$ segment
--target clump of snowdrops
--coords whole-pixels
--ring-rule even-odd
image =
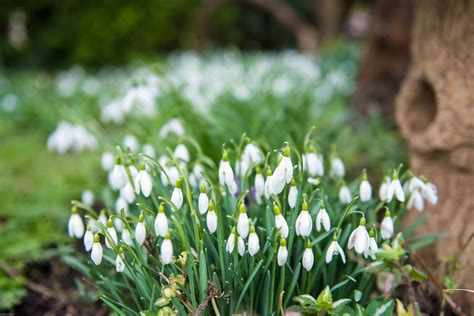
[[[389,171],[377,191],[372,184],[376,182],[364,168],[357,179],[347,180],[345,167],[335,148],[328,150],[317,147],[311,130],[300,147],[287,143],[268,153],[263,153],[264,144],[258,144],[244,136],[237,142],[223,145],[222,157],[218,165],[205,156],[199,145],[185,137],[172,152],[170,148],[158,159],[118,147],[115,163],[109,164],[109,186],[118,202],[104,208],[99,215],[85,203],[74,201],[68,227],[70,235],[83,240],[84,248],[91,258],[78,256],[72,263],[97,285],[102,300],[114,311],[129,314],[209,313],[228,315],[244,310],[265,314],[284,311],[295,299],[301,303],[303,294],[316,295],[324,311],[333,311],[336,307],[349,303],[355,292],[361,293],[360,302],[367,301],[374,288],[374,276],[364,267],[380,258],[384,247],[392,242],[407,208],[424,209],[423,201],[438,202],[435,188],[426,178],[414,176],[410,171],[401,172],[401,167]]]

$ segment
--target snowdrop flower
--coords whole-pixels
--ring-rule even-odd
[[[284,266],[287,260],[288,255],[288,251],[286,245],[286,240],[283,238],[280,239],[280,244],[277,255],[277,262],[279,266]]]
[[[121,247],[118,254],[117,253],[116,262],[116,271],[119,273],[124,271],[125,267],[124,257],[123,253],[123,249]]]
[[[198,162],[194,164],[192,172],[189,176],[189,179],[191,186],[196,187],[198,187],[200,183],[204,182],[204,178],[202,174],[204,171],[204,167]]]
[[[399,179],[398,178],[398,174],[397,170],[394,170],[393,173],[392,180],[389,185],[387,191],[387,202],[391,201],[394,195],[395,195],[398,201],[403,202],[405,201],[405,194]]]
[[[116,231],[114,227],[112,218],[108,218],[110,219],[107,222],[107,228],[106,230],[109,236],[106,236],[105,241],[106,247],[110,249],[112,249],[113,248],[111,243],[109,241],[109,237],[113,243],[113,245],[117,245],[118,243],[118,239]]]
[[[184,144],[183,143],[179,143],[175,149],[174,153],[174,157],[185,162],[188,162],[190,159],[190,155],[188,150]]]
[[[161,260],[163,264],[168,264],[172,262],[173,250],[173,246],[171,240],[171,234],[168,232],[165,237],[164,241],[162,242],[160,254],[161,256]]]
[[[240,236],[244,238],[247,238],[249,231],[250,226],[248,217],[246,212],[246,208],[244,203],[241,203],[239,208],[239,212],[237,224],[237,230]]]
[[[164,138],[166,138],[170,133],[174,134],[179,137],[180,136],[184,135],[184,128],[180,120],[175,118],[176,119],[172,119],[169,121],[164,125],[162,127],[159,132],[159,137],[163,139]]]
[[[78,213],[76,207],[71,208],[71,215],[68,222],[68,233],[70,237],[74,237],[79,239],[83,237],[84,233],[84,224],[82,219]]]
[[[344,177],[345,173],[345,168],[343,163],[341,159],[337,157],[335,157],[331,159],[331,163],[330,176],[333,177],[337,177],[341,178]]]
[[[102,247],[100,243],[100,238],[98,234],[95,234],[94,237],[91,254],[91,258],[95,265],[99,265],[102,261],[103,251]]]
[[[172,165],[167,171],[169,179],[169,183],[176,183],[180,176],[179,171],[174,161]],[[163,176],[162,179],[162,183],[166,185],[168,184],[168,180],[163,181]],[[166,179],[166,174],[165,177]]]
[[[212,201],[211,201],[209,205],[208,210],[206,217],[206,221],[209,232],[212,234],[217,231],[217,216],[216,214],[214,205]]]
[[[112,183],[111,181],[112,188],[117,190],[120,189],[125,186],[128,181],[128,176],[126,172],[125,168],[120,157],[116,156],[116,162],[111,172],[111,177]]]
[[[327,250],[325,260],[328,265],[331,262],[334,255],[340,255],[343,262],[344,264],[346,261],[344,251],[338,243],[336,233],[333,238],[333,240]]]
[[[143,153],[148,156],[152,158],[154,158],[156,156],[156,152],[154,146],[150,144],[144,144],[143,147]]]
[[[372,191],[370,183],[368,182],[366,170],[364,168],[362,176],[362,180],[359,187],[359,194],[361,201],[366,202],[370,200],[372,195]]]
[[[310,145],[309,152],[303,155],[303,165],[304,167],[308,172],[311,177],[323,176],[324,174],[323,156],[322,155],[317,153],[315,147]]]
[[[132,135],[125,135],[123,141],[123,148],[128,149],[132,152],[137,152],[139,147],[139,145],[138,141],[136,137]]]
[[[291,186],[288,195],[288,203],[291,209],[295,208],[297,200],[298,192],[296,185],[296,183],[294,179],[292,179],[291,184]]]
[[[135,193],[132,185],[131,182],[128,181],[126,185],[120,189],[120,198],[130,204],[134,202],[135,200]]]
[[[130,246],[134,245],[133,244],[132,238],[130,233],[128,229],[126,228],[122,230],[121,238],[124,243]]]
[[[423,189],[425,185],[423,181],[419,178],[415,176],[412,176],[409,180],[405,182],[404,187],[406,184],[406,188],[405,193],[411,193],[417,190],[421,190]]]
[[[293,167],[292,162],[290,156],[291,152],[289,146],[287,146],[284,152],[283,157],[280,161],[272,176],[272,183],[271,181],[273,191],[277,194],[279,194],[283,191],[284,185],[290,183],[293,176]]]
[[[160,204],[158,211],[158,213],[155,219],[154,226],[155,234],[158,236],[165,237],[167,232],[168,232],[168,220],[166,216],[165,211],[163,204]]]
[[[127,215],[129,210],[129,206],[127,202],[124,198],[120,197],[119,197],[116,202],[115,205],[115,209],[118,214],[120,214],[120,213],[123,208],[125,215]]]
[[[438,200],[437,190],[436,186],[426,180],[421,192],[422,196],[429,202],[432,204],[437,204]]]
[[[260,250],[259,238],[256,232],[254,225],[252,224],[250,228],[250,232],[248,242],[248,250],[250,255],[253,256]]]
[[[379,197],[382,202],[387,202],[388,198],[387,199],[387,194],[388,188],[391,182],[391,181],[390,177],[386,176],[385,175],[384,180],[379,189]]]
[[[375,254],[376,254],[378,250],[378,246],[374,237],[375,235],[373,230],[371,230],[369,234],[370,239],[369,240],[369,244],[366,251],[364,253],[364,257],[367,258],[370,256],[374,261],[376,258]]]
[[[84,245],[86,251],[90,251],[92,247],[93,243],[93,235],[90,224],[89,226],[88,224],[86,231],[86,232],[84,235],[83,241]]]
[[[138,173],[135,180],[137,193],[142,193],[145,197],[149,197],[151,193],[152,189],[152,179],[150,175],[145,169],[145,164],[142,164],[140,169],[141,169]]]
[[[219,166],[219,181],[222,186],[227,185],[227,186],[231,192],[231,188],[235,185],[234,180],[234,176],[233,171],[228,160],[228,155],[226,151],[224,150]]]
[[[422,212],[424,209],[424,201],[422,195],[419,190],[416,190],[411,193],[411,194],[407,204],[407,208],[410,209],[416,208],[419,212]]]
[[[272,194],[277,194],[273,191],[272,186],[272,172],[269,168],[267,171],[267,177],[265,181],[264,190],[264,194],[266,199],[269,199]]]
[[[235,245],[236,236],[237,232],[235,227],[233,227],[229,236],[226,243],[226,250],[228,253],[232,253],[234,251]]]
[[[289,230],[288,225],[285,219],[281,213],[280,209],[275,203],[274,207],[275,221],[275,225],[277,229],[279,229],[281,235],[285,238],[287,238]]]
[[[241,257],[242,256],[245,254],[245,246],[244,239],[240,236],[238,236],[238,241],[237,243],[238,247],[237,251],[238,249],[238,253]]]
[[[103,153],[101,157],[101,166],[104,171],[111,171],[114,166],[115,162],[115,158],[113,153],[107,151]]]
[[[349,204],[352,200],[352,196],[349,188],[343,183],[343,184],[340,189],[338,194],[341,204]]]
[[[95,198],[94,197],[94,193],[90,190],[84,190],[81,196],[82,203],[91,208],[94,203]]]
[[[307,237],[311,234],[312,226],[312,221],[311,216],[308,211],[308,205],[305,199],[302,204],[302,210],[296,220],[296,234],[299,236]]]
[[[144,215],[141,213],[139,216],[137,226],[136,224],[135,233],[135,238],[137,242],[140,246],[143,245],[144,242],[146,237],[146,230],[144,222]]]
[[[176,180],[176,185],[172,193],[171,200],[171,202],[175,205],[178,210],[180,209],[183,203],[183,194],[181,188],[182,181],[182,177],[179,177],[177,181]]]
[[[359,225],[351,234],[348,241],[348,248],[350,249],[354,248],[357,253],[361,254],[365,252],[369,244],[369,235],[365,226],[366,222],[366,220],[363,216],[360,220]]]
[[[394,232],[394,224],[392,219],[390,216],[390,211],[387,209],[385,213],[385,216],[381,224],[381,235],[384,240],[388,239],[392,237]]]
[[[206,186],[203,182],[200,187],[200,192],[198,200],[198,208],[201,215],[205,214],[207,212],[209,204],[209,199],[206,193]]]
[[[102,223],[103,226],[107,227],[108,221],[107,219],[105,210],[101,210],[101,211],[98,218],[99,222]]]
[[[257,203],[260,204],[261,202],[262,196],[264,195],[265,187],[265,181],[263,176],[259,167],[256,168],[255,183],[254,181],[255,189],[255,194]]]
[[[321,230],[321,225],[323,226],[326,231],[329,231],[331,227],[330,224],[330,218],[325,208],[324,204],[322,204],[320,209],[316,218],[316,228],[318,232]]]
[[[258,165],[263,163],[264,161],[264,156],[258,146],[250,142],[245,147],[242,156],[243,160],[250,162],[248,163],[253,163]],[[245,174],[244,172],[243,175]]]
[[[314,256],[311,243],[309,240],[306,245],[306,248],[303,254],[302,263],[303,267],[308,271],[309,271],[312,269],[314,262]]]

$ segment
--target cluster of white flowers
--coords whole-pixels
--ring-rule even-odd
[[[139,84],[135,83],[129,88],[124,96],[118,99],[112,100],[104,104],[101,109],[101,120],[105,123],[121,124],[125,121],[125,117],[131,114],[143,116],[153,116],[157,114],[156,99],[160,94],[158,77],[154,75],[149,75],[145,81],[145,83]]]
[[[103,168],[109,172],[109,183],[112,190],[120,192],[115,207],[117,215],[107,218],[104,210],[96,220],[91,220],[84,234],[84,225],[76,207],[73,207],[68,229],[71,236],[84,239],[84,248],[91,253],[91,257],[95,264],[101,264],[103,253],[99,233],[105,235],[105,246],[117,252],[116,269],[119,273],[125,269],[126,262],[121,244],[143,246],[147,239],[147,222],[142,209],[135,226],[133,237],[120,216],[121,212],[128,213],[139,195],[145,199],[157,194],[155,182],[161,182],[160,187],[168,188],[171,194],[162,198],[170,205],[167,215],[164,202],[159,205],[151,232],[161,241],[160,252],[161,263],[168,264],[174,262],[169,216],[173,214],[189,214],[182,211],[187,206],[192,211],[197,204],[196,216],[201,215],[209,234],[216,234],[225,216],[219,205],[219,199],[234,199],[241,190],[249,201],[239,200],[235,215],[228,214],[227,218],[233,218],[233,223],[228,227],[221,228],[229,233],[225,246],[225,251],[232,254],[256,256],[260,252],[263,229],[259,237],[258,225],[262,225],[262,210],[250,218],[246,203],[253,207],[265,209],[273,207],[273,224],[279,238],[276,260],[279,266],[284,266],[288,261],[290,252],[287,248],[290,232],[295,232],[297,240],[304,241],[305,248],[301,258],[303,267],[308,271],[312,270],[315,259],[313,251],[314,244],[313,235],[324,231],[333,235],[325,251],[324,261],[329,264],[337,254],[345,264],[346,256],[340,242],[342,225],[346,217],[361,213],[359,224],[350,235],[347,241],[347,247],[367,259],[375,260],[378,249],[377,240],[387,240],[393,238],[395,228],[389,205],[401,207],[419,207],[419,199],[426,199],[432,203],[437,203],[436,188],[426,179],[422,179],[409,174],[403,185],[398,175],[398,170],[394,170],[391,178],[385,177],[379,189],[380,200],[385,206],[385,216],[381,223],[367,223],[365,211],[359,211],[351,207],[357,200],[352,198],[353,194],[359,196],[358,209],[373,207],[376,203],[366,170],[362,171],[356,185],[357,193],[344,183],[345,165],[333,150],[327,162],[329,178],[323,179],[325,172],[325,157],[313,146],[308,146],[303,154],[301,164],[292,162],[292,151],[289,144],[280,150],[273,170],[258,145],[247,138],[242,151],[236,149],[235,172],[231,165],[228,150],[224,148],[217,172],[218,183],[213,184],[204,176],[207,171],[198,161],[191,165],[191,155],[184,143],[179,143],[171,156],[162,155],[156,164],[150,157],[138,155],[139,142],[131,136],[126,136],[123,144],[129,149],[114,158],[113,153],[105,153],[102,159]],[[322,183],[327,180],[339,186],[336,201],[330,201],[327,196],[321,195],[317,203],[302,192],[325,190]],[[90,205],[94,195],[86,190],[83,195],[84,205]],[[208,184],[218,189],[220,197],[208,195]],[[184,195],[184,190],[197,198],[195,203],[187,200]],[[285,199],[289,209],[281,203],[281,196]],[[261,168],[267,168],[266,177],[261,173]],[[160,176],[153,178],[154,170],[160,172]],[[296,179],[306,179],[307,183],[298,183]],[[270,240],[272,236],[268,235],[262,239]],[[153,170],[152,165],[161,167]],[[339,208],[341,212],[335,212],[335,208]],[[121,233],[120,240],[116,231]],[[240,183],[247,183],[247,187]]]
[[[81,152],[85,150],[93,150],[97,149],[98,145],[96,138],[89,132],[88,132],[84,126],[77,124],[73,124],[66,121],[61,121],[53,132],[48,136],[47,145],[48,150],[56,152],[60,154],[64,154],[68,152]]]

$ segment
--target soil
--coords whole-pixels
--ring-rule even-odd
[[[27,275],[29,282],[27,286],[28,292],[27,296],[23,299],[22,303],[14,309],[14,315],[95,315],[99,316],[104,315],[108,315],[108,309],[99,302],[92,302],[88,301],[78,293],[75,280],[82,278],[80,274],[63,264],[57,259],[53,259],[48,262],[37,263],[27,268]],[[93,291],[92,287],[86,289]]]

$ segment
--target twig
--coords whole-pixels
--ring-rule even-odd
[[[285,313],[283,307],[283,296],[285,292],[285,291],[282,290],[280,293],[280,312],[281,316],[285,316]]]

